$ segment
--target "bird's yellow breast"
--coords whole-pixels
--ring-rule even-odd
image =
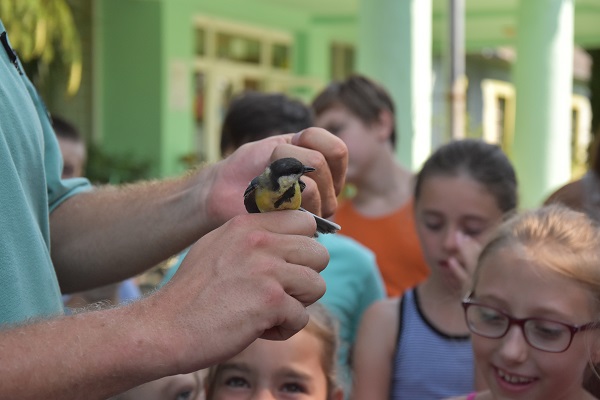
[[[301,193],[299,184],[297,181],[289,182],[285,181],[285,178],[280,178],[280,189],[276,191],[260,187],[256,189],[255,196],[256,205],[261,212],[275,211],[273,210],[299,209],[301,205]],[[294,188],[294,195],[288,199],[281,201],[282,197],[290,187],[290,183]]]

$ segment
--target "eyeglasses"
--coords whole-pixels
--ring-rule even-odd
[[[517,319],[496,308],[478,303],[472,300],[472,293],[462,302],[465,312],[465,316],[468,327],[471,332],[483,337],[497,339],[504,337],[510,328],[515,324],[520,327],[526,341],[531,347],[547,352],[558,353],[566,351],[569,347],[576,333],[589,329],[599,327],[598,323],[592,322],[579,326],[575,326],[551,320],[536,318]]]

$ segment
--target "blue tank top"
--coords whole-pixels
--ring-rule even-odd
[[[440,399],[472,392],[474,388],[474,374],[473,355],[469,336],[451,336],[440,331],[430,323],[421,311],[416,290],[412,289],[404,294],[400,302],[398,336],[394,361],[391,388],[391,399]]]

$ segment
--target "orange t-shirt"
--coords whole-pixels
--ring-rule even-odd
[[[378,266],[385,284],[388,296],[392,297],[401,295],[406,289],[413,287],[424,280],[429,275],[429,269],[424,259],[417,234],[413,211],[413,204],[412,199],[395,212],[385,216],[372,218],[364,216],[355,210],[350,201],[343,202],[336,211],[335,220],[342,228],[340,233],[351,237],[364,245],[375,253]]]

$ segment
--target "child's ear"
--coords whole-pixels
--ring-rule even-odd
[[[594,332],[594,337],[592,341],[591,340],[590,355],[592,364],[596,365],[600,365],[600,333],[597,333],[595,329]]]
[[[383,141],[388,141],[395,125],[395,121],[393,115],[389,110],[385,109],[379,113],[379,115],[377,123],[378,127],[378,134],[379,138]]]
[[[596,348],[592,350],[591,356],[591,360],[592,364],[596,366],[600,366],[600,349]],[[597,348],[600,343],[596,345]]]

